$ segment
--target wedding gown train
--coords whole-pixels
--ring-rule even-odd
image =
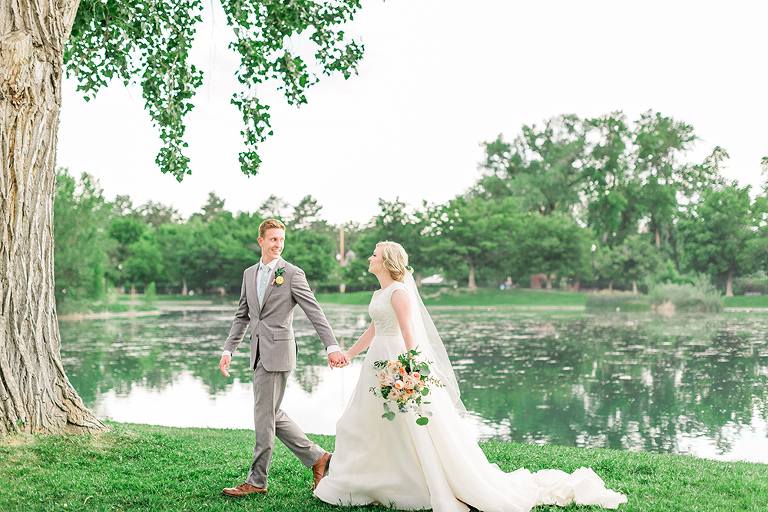
[[[368,311],[374,323],[375,336],[365,357],[360,377],[345,411],[337,423],[336,445],[328,476],[323,479],[315,491],[316,496],[327,503],[345,506],[379,503],[399,509],[432,509],[437,512],[467,512],[470,506],[485,512],[514,512],[527,511],[539,504],[566,505],[571,502],[614,508],[628,499],[623,495],[605,488],[604,482],[591,469],[582,468],[571,474],[558,470],[541,470],[534,474],[523,468],[507,474],[488,461],[472,434],[466,429],[453,404],[443,388],[433,387],[425,409],[433,412],[426,426],[417,426],[415,412],[397,413],[394,422],[383,419],[382,399],[373,395],[368,389],[379,384],[372,364],[378,360],[393,360],[406,351],[395,313],[390,301],[392,293],[398,289],[408,289],[401,283],[395,283],[373,294]]]

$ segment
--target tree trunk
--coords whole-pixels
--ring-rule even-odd
[[[474,266],[470,261],[469,266],[469,272],[468,287],[470,290],[474,290],[477,288],[475,280],[475,268]]]
[[[657,250],[660,250],[660,232],[658,224],[656,224],[655,227],[655,241],[657,248]]]
[[[727,279],[726,288],[726,292],[725,296],[728,297],[733,297],[733,292],[732,285],[734,272],[733,270],[729,270]]]
[[[613,280],[609,281],[608,291],[611,292],[613,291],[613,281],[611,281]]]
[[[547,275],[545,279],[546,283],[546,289],[551,290],[552,288],[552,276]]]
[[[2,157],[2,176],[0,180],[0,434],[15,432],[73,433],[105,430],[105,426],[88,411],[65,375],[60,358],[60,341],[54,296],[53,255],[53,207],[57,132],[61,102],[62,52],[80,0],[45,1],[1,0],[0,5],[0,153]]]
[[[633,294],[637,295],[638,293],[637,285],[637,281],[638,280],[634,279],[632,281],[632,290]]]
[[[182,280],[182,295],[186,296],[188,294],[188,290],[186,281],[183,277]]]

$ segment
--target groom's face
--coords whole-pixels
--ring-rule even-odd
[[[265,231],[264,236],[257,239],[262,251],[262,260],[264,263],[268,263],[279,257],[284,248],[285,236],[285,230],[278,228],[271,228]]]

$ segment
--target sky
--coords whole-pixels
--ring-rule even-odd
[[[287,105],[282,95],[265,83],[257,92],[270,105],[274,135],[260,146],[261,169],[257,177],[245,177],[239,168],[242,118],[229,99],[240,88],[234,76],[239,58],[226,47],[232,36],[218,3],[207,3],[192,51],[192,62],[206,74],[186,122],[192,173],[179,184],[172,175],[163,175],[154,162],[161,141],[144,108],[139,85],[112,84],[86,103],[72,78],[65,80],[56,164],[76,175],[86,172],[97,177],[107,199],[129,194],[135,206],[152,201],[172,206],[185,218],[201,209],[211,192],[224,199],[226,210],[253,212],[273,193],[293,206],[310,193],[322,207],[320,216],[331,223],[366,222],[379,213],[378,200],[443,203],[468,189],[481,176],[482,142],[494,140],[500,133],[511,142],[523,128],[564,113],[586,118],[621,110],[631,122],[650,109],[692,125],[700,140],[686,158],[699,163],[719,145],[731,155],[723,175],[744,185],[762,186],[761,158],[768,155],[768,29],[768,1],[645,1],[641,2],[581,0],[362,0],[362,9],[345,28],[346,35],[366,45],[357,77],[325,76],[307,92],[308,104],[298,108]],[[308,39],[298,36],[289,42],[293,51],[312,54]]]

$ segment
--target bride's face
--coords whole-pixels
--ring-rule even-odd
[[[374,274],[376,274],[384,270],[383,262],[383,258],[381,254],[381,249],[377,246],[372,255],[368,259],[370,263],[369,266],[368,271]]]

